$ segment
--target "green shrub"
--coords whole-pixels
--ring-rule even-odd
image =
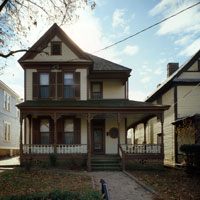
[[[57,156],[54,154],[50,154],[49,157],[51,166],[56,166],[57,162]]]
[[[200,171],[200,145],[198,144],[185,144],[181,146],[180,149],[185,155],[186,167],[186,172],[191,174],[192,173],[196,172],[197,170]]]

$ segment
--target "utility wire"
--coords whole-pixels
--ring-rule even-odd
[[[105,50],[116,45],[125,41],[137,35],[138,35],[143,32],[147,31],[149,29],[153,28],[153,27],[158,25],[180,14],[185,11],[194,7],[200,4],[200,2],[197,3],[192,5],[172,15],[152,25],[146,28],[141,30],[142,31],[139,31],[134,34],[127,37],[112,44],[105,47],[94,52],[92,53],[97,53],[101,51]]]

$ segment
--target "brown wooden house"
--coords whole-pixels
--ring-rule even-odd
[[[160,119],[162,136],[163,112],[169,107],[145,102],[130,101],[128,98],[128,80],[130,75],[131,69],[87,53],[82,51],[63,31],[56,23],[30,48],[30,50],[18,60],[24,71],[25,95],[25,101],[18,105],[21,115],[20,119],[21,131],[20,138],[21,156],[21,160],[31,157],[34,159],[41,159],[48,158],[48,154],[55,153],[60,159],[77,154],[84,156],[87,160],[89,172],[91,169],[91,159],[100,156],[118,156],[123,160],[137,157],[163,159],[163,138],[161,144],[148,145],[144,143],[135,145],[127,144],[127,133],[128,127],[144,118],[151,118],[156,116]],[[23,120],[25,125],[25,129],[23,134],[22,128]],[[146,130],[144,130],[144,135],[146,134]]]

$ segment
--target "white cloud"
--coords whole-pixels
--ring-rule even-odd
[[[138,53],[139,49],[139,47],[135,45],[130,46],[132,45],[128,45],[124,48],[123,53],[129,55],[134,55]]]
[[[158,68],[153,72],[157,75],[159,75],[163,73],[163,69],[164,68],[160,67]]]
[[[141,79],[142,84],[143,83],[146,83],[150,81],[152,78],[148,76]]]
[[[144,92],[140,91],[129,91],[129,98],[130,100],[143,101],[146,99],[146,94]]]
[[[125,22],[124,18],[123,18],[125,13],[125,9],[116,9],[113,14],[113,20],[112,25],[113,27],[122,26],[126,23]]]
[[[157,64],[163,64],[168,60],[166,58],[162,58],[158,60]]]
[[[191,40],[191,35],[187,35],[175,41],[175,44],[180,46],[184,46],[190,42]]]
[[[161,24],[157,34],[161,35],[170,34],[177,34],[181,35],[181,34],[198,32],[200,29],[200,17],[199,6],[196,6],[168,20]],[[175,0],[177,1],[171,0],[163,0],[155,6],[150,12],[150,14],[154,16],[155,15],[161,14],[163,17],[167,17],[180,11],[188,7],[197,2],[197,0],[193,0],[189,1],[185,0]]]
[[[200,49],[200,38],[197,39],[185,49],[180,52],[179,55],[181,56],[185,55],[186,56],[191,56]]]

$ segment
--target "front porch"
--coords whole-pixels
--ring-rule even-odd
[[[101,108],[95,106],[95,108],[74,107],[70,108],[64,107],[60,108],[50,107],[46,108],[30,107],[32,108],[22,107],[20,109],[21,113],[20,118],[20,155],[21,161],[30,157],[37,160],[44,159],[48,159],[49,154],[55,154],[58,159],[65,159],[77,155],[87,159],[87,165],[88,171],[91,171],[91,159],[95,157],[110,155],[119,157],[122,162],[122,169],[125,169],[125,160],[132,159],[163,159],[163,112],[166,108],[162,106],[146,106],[145,108],[121,107],[114,108],[106,107]],[[146,144],[146,140],[141,144],[127,144],[127,136],[128,128],[145,118],[145,120],[156,116],[159,118],[161,123],[161,144]],[[48,122],[44,128],[44,119]],[[144,128],[144,138],[146,138],[146,131]],[[22,127],[24,122],[24,132]],[[73,127],[70,123],[73,122]]]

